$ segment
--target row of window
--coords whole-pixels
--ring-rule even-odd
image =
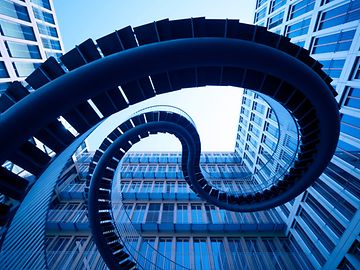
[[[101,256],[96,247],[95,243],[90,236],[85,235],[81,236],[60,236],[48,235],[45,239],[46,256],[47,264],[48,269],[71,269],[78,270],[89,269],[90,264],[92,269],[105,269],[106,267],[104,262]]]
[[[320,266],[323,266],[325,264],[326,260],[324,256],[319,250],[317,246],[315,245],[313,241],[309,236],[304,230],[298,222],[295,222],[294,224],[294,228],[300,237],[300,238],[305,244],[310,251],[310,252],[315,258],[318,262]]]
[[[328,176],[336,183],[341,187],[354,196],[358,199],[360,199],[360,180],[359,178],[354,176],[338,166],[331,162],[325,170],[324,173]]]
[[[311,230],[317,238],[323,245],[327,250],[330,254],[332,252],[335,247],[335,244],[328,236],[316,221],[300,206],[299,211],[297,215],[301,217],[302,219]]]
[[[339,239],[345,231],[345,227],[335,218],[333,214],[326,209],[312,194],[308,193],[304,195],[305,201],[311,208],[319,217],[329,228],[330,230],[334,232],[334,233]]]
[[[135,258],[144,269],[151,269],[155,266],[160,269],[182,269],[185,267],[198,270],[205,269],[303,269],[312,269],[311,263],[305,259],[296,243],[285,238],[269,237],[184,237],[147,237],[136,239],[126,244],[139,252],[135,252]],[[91,265],[92,269],[104,269],[105,265],[96,249],[95,244],[90,236],[61,236],[47,235],[45,240],[46,246],[47,261],[49,268],[54,269],[60,268],[77,269],[84,269]]]
[[[13,66],[17,76],[19,77],[23,77],[27,76],[35,70],[40,64],[41,63],[23,62],[12,62]],[[14,55],[35,55],[37,54],[36,49],[34,52],[34,49],[36,48],[24,46],[26,47],[19,46],[19,47],[15,45],[16,46],[12,47],[17,49],[13,51]],[[9,78],[9,74],[3,61],[0,61],[0,78]]]
[[[121,183],[121,191],[125,193],[167,193],[171,194],[180,193],[192,193],[186,182],[181,180],[180,181],[168,180],[155,181],[147,180],[143,181],[137,180],[130,181],[122,180]],[[254,183],[245,177],[242,179],[235,178],[233,179],[211,180],[211,184],[219,189],[224,190],[230,190],[235,192],[242,191],[248,188],[254,184]],[[73,186],[69,185],[66,189],[66,191],[78,191],[82,188],[77,185]]]
[[[123,159],[123,164],[130,163],[181,163],[181,153],[145,153],[129,152]],[[237,158],[232,152],[226,153],[213,153],[202,153],[200,157],[200,162],[213,163],[219,163],[236,162]]]
[[[345,4],[320,13],[319,18],[318,26],[317,30],[320,30],[339,25],[356,20],[360,19],[360,6],[359,1],[353,0]],[[291,20],[300,16],[313,10],[315,5],[315,0],[303,0],[289,6],[288,20]],[[307,33],[310,25],[310,18],[307,18],[288,26],[285,34],[290,38],[302,35]],[[268,19],[268,28],[271,29],[283,23],[284,10]],[[267,8],[265,7],[255,13],[255,17],[254,22],[257,22],[265,17]],[[284,5],[286,1],[276,0],[272,3],[271,12]],[[272,8],[276,7],[276,9]]]
[[[121,169],[121,176],[125,178],[148,177],[153,177],[160,178],[165,177],[169,178],[173,177],[175,178],[182,177],[182,170],[181,165],[155,165],[157,164],[151,165],[131,165],[127,164],[129,165],[124,165]],[[241,173],[246,170],[241,166],[236,164],[228,164],[210,165],[205,163],[201,165],[203,170],[211,174],[213,173],[222,174],[229,177],[233,174]]]
[[[312,186],[315,190],[329,202],[336,209],[346,218],[347,218],[350,222],[353,217],[357,209],[356,207],[355,207],[346,200],[337,192],[336,192],[330,187],[322,180],[321,179],[317,179],[317,180]]]
[[[241,213],[224,210],[214,206],[202,203],[126,203],[126,200],[123,206],[114,202],[113,206],[114,216],[121,222],[127,222],[129,216],[133,223],[167,223],[190,224],[283,224],[282,219],[274,209],[264,211],[245,213]],[[48,211],[48,222],[59,222],[82,223],[88,222],[87,215],[87,209],[85,205],[74,202],[68,203],[58,203]],[[127,214],[125,215],[124,208]]]

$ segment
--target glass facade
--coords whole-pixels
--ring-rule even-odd
[[[55,15],[51,0],[14,1],[10,0],[4,0],[0,2],[0,14],[2,15],[0,19],[0,47],[7,50],[1,50],[0,59],[0,96],[6,89],[7,82],[18,80],[22,81],[28,75],[41,63],[45,61],[48,57],[53,56],[57,58],[61,56],[63,52],[63,46],[60,37]]]
[[[271,22],[283,20],[281,24],[268,24],[268,29],[291,38],[292,42],[309,50],[313,57],[323,65],[323,69],[333,80],[332,84],[339,95],[337,99],[341,107],[341,134],[335,155],[329,165],[321,176],[309,189],[294,200],[276,208],[279,214],[286,224],[290,240],[295,240],[298,249],[302,249],[314,269],[358,269],[360,265],[360,258],[357,245],[360,225],[359,211],[360,205],[360,114],[359,53],[360,30],[359,26],[360,12],[360,2],[355,0],[329,1],[299,0],[277,1],[270,0],[261,2],[255,10],[255,14],[263,9],[268,11],[256,24],[262,25],[263,20]],[[261,136],[257,136],[252,130],[254,118],[250,119],[243,114],[240,118],[237,141],[237,152],[247,158],[240,146],[251,135],[252,140],[256,140],[259,144],[255,150],[256,163],[243,162],[250,170],[263,165],[265,161],[260,157],[265,151],[269,151],[270,140],[275,131],[271,127],[269,116],[270,109],[268,105],[261,119],[266,122]],[[250,116],[254,112],[252,106],[255,102],[259,102],[257,95],[249,90],[244,90],[244,96],[247,101],[242,103],[242,109],[249,111]],[[283,142],[285,147],[290,149],[295,146],[291,136]],[[274,162],[274,166],[281,167],[281,159],[289,159],[285,150],[278,162]],[[284,14],[280,20],[280,14]],[[265,171],[263,177],[267,177]]]
[[[60,38],[54,10],[53,9],[52,0],[33,0],[29,1],[9,0],[1,0],[0,3],[0,91],[0,96],[5,95],[11,100],[12,98],[5,92],[10,83],[17,80],[21,82],[43,62],[50,56],[60,57],[64,51]],[[22,168],[13,164],[9,161],[5,161],[1,166],[22,177],[27,178],[31,183],[35,177],[30,173]],[[53,156],[54,152],[35,138],[31,138],[29,141],[34,144],[43,151]],[[11,212],[16,210],[19,205],[17,201],[12,200],[0,194],[0,196],[4,202],[11,205]],[[39,10],[44,11],[52,20],[50,21],[36,15]],[[56,44],[50,47],[43,44],[42,38],[51,39],[50,44]],[[34,90],[24,82],[24,85],[32,92]],[[0,234],[2,234],[4,228],[0,227]]]
[[[183,178],[180,153],[129,153],[122,161],[119,178],[125,212],[118,219],[125,223],[131,221],[142,237],[131,239],[131,246],[143,255],[133,257],[148,269],[154,264],[160,269],[182,269],[180,265],[194,269],[359,269],[360,265],[360,124],[360,102],[359,1],[343,0],[332,1],[308,0],[257,0],[254,23],[291,38],[293,42],[310,50],[311,55],[322,63],[324,71],[334,79],[333,83],[341,109],[341,134],[336,153],[331,162],[319,178],[307,191],[288,203],[266,211],[240,213],[223,210],[200,199],[191,191]],[[231,153],[206,153],[201,155],[201,165],[214,184],[225,190],[241,191],[244,186],[253,183],[265,183],[273,171],[280,171],[293,158],[290,153],[297,148],[297,135],[289,131],[280,138],[281,128],[276,112],[262,96],[246,89],[243,94],[235,151]],[[58,181],[47,213],[45,245],[48,269],[107,269],[92,238],[87,213],[85,190],[91,153],[83,151],[66,164]],[[45,0],[17,1],[2,0],[0,4],[0,31],[3,44],[0,59],[0,93],[4,92],[9,82],[18,79],[22,80],[48,56],[60,57],[62,46],[51,1]],[[25,171],[7,161],[3,166],[21,175]],[[239,181],[236,177],[250,173],[256,173],[247,183]],[[114,212],[122,210],[118,205],[113,205]],[[7,199],[0,193],[0,202]],[[164,256],[176,263],[172,265]],[[277,147],[282,148],[275,155]]]

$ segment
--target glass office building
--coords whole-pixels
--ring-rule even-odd
[[[50,56],[57,58],[63,53],[63,47],[59,31],[52,1],[46,0],[17,1],[7,0],[3,0],[0,4],[0,47],[1,51],[0,60],[0,94],[6,89],[11,81],[18,80],[24,80],[30,73]]]
[[[360,185],[360,86],[359,75],[360,53],[360,1],[349,1],[307,0],[297,1],[275,0],[268,1],[258,0],[256,6],[254,20],[255,24],[266,27],[271,31],[291,38],[292,42],[309,50],[312,57],[316,59],[323,65],[323,69],[333,80],[332,84],[338,93],[337,99],[341,108],[341,133],[336,152],[330,164],[318,180],[305,192],[292,201],[276,208],[287,226],[287,235],[296,241],[315,268],[331,269],[335,268],[346,269],[356,269],[360,268],[359,245],[360,221],[359,217],[360,197],[359,189]],[[241,109],[243,113],[240,118],[237,143],[253,150],[249,152],[239,152],[247,167],[254,170],[264,162],[263,156],[270,152],[277,142],[277,138],[273,136],[277,127],[274,121],[271,108],[263,98],[251,91],[245,89]],[[284,148],[283,154],[273,166],[281,166],[282,161],[287,159],[286,149],[294,146],[290,136],[279,146]]]
[[[50,56],[59,57],[64,53],[63,46],[54,10],[53,1],[49,0],[14,1],[10,0],[2,0],[0,3],[0,95],[6,95],[5,91],[12,82],[17,80],[22,82],[25,87],[26,85],[25,78]],[[7,161],[3,166],[15,173],[32,181],[31,174],[19,166]],[[18,205],[17,201],[10,201],[0,193],[0,203],[5,202],[11,205],[12,211],[16,209]],[[53,151],[37,140],[33,138],[33,143],[51,155],[54,155]],[[8,96],[12,104],[18,100]],[[0,112],[6,111],[6,107],[1,106]],[[0,224],[4,222],[0,219]],[[0,232],[4,229],[0,227]]]
[[[270,210],[247,213],[230,212],[207,203],[196,196],[183,179],[181,168],[181,157],[179,153],[149,153],[131,152],[123,159],[120,172],[123,205],[128,216],[142,237],[134,240],[132,244],[139,253],[144,254],[151,265],[135,254],[133,258],[149,269],[182,269],[164,258],[161,254],[178,264],[194,269],[360,269],[360,172],[359,168],[360,128],[360,22],[360,1],[338,0],[257,0],[254,23],[291,38],[294,43],[309,49],[312,56],[323,64],[323,68],[333,79],[333,85],[338,94],[337,99],[341,107],[341,134],[337,150],[330,164],[318,180],[305,192],[290,202]],[[2,245],[16,250],[18,243],[11,240],[20,232],[37,249],[31,256],[38,256],[39,264],[33,261],[27,265],[27,248],[15,253],[4,253],[0,265],[5,269],[12,269],[12,264],[25,266],[29,269],[107,269],[92,238],[87,215],[86,196],[86,179],[92,155],[83,144],[71,158],[63,161],[66,165],[62,171],[50,200],[50,207],[41,201],[24,218],[31,217],[33,222],[36,211],[46,211],[45,237],[36,221],[31,232],[24,231],[20,228],[13,228]],[[204,153],[201,157],[202,167],[213,182],[225,189],[239,190],[243,182],[237,182],[237,176],[255,172],[255,181],[260,182],[273,172],[278,170],[292,158],[288,154],[297,147],[296,135],[293,131],[282,132],[271,105],[272,101],[248,89],[244,91],[235,149],[233,153]],[[50,55],[57,57],[63,52],[51,1],[15,1],[3,0],[0,4],[1,35],[0,40],[0,85],[5,89],[10,81],[24,78],[40,63]],[[46,264],[40,263],[44,253]],[[281,150],[273,157],[276,148]],[[31,197],[25,203],[31,204]]]
[[[122,204],[135,227],[141,235],[133,244],[138,252],[148,258],[148,269],[184,269],[164,259],[160,254],[183,266],[194,269],[312,269],[312,265],[295,240],[288,237],[286,224],[276,209],[258,212],[242,213],[227,211],[214,206],[197,197],[184,180],[181,168],[181,153],[149,153],[131,152],[123,160],[118,181],[121,179]],[[87,266],[91,269],[104,269],[105,265],[100,256],[92,239],[86,212],[85,190],[89,164],[93,154],[84,150],[78,156],[74,156],[64,171],[57,185],[48,214],[46,228],[46,250],[49,269],[56,269],[65,265],[71,269],[82,269]],[[234,189],[239,189],[243,182],[237,182],[235,176],[249,171],[240,162],[237,153],[206,153],[201,156],[202,167],[214,179],[219,179],[219,184]],[[147,264],[134,256],[146,268]],[[117,208],[116,203],[112,210],[116,212]]]

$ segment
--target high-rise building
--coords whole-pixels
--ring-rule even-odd
[[[122,193],[122,209],[126,209],[127,216],[121,212],[117,218],[121,221],[129,219],[142,237],[132,237],[133,257],[144,269],[183,269],[182,266],[192,269],[272,269],[276,267],[283,269],[312,269],[311,264],[296,242],[289,239],[286,234],[286,224],[275,209],[260,212],[240,213],[223,210],[197,197],[184,180],[181,168],[181,153],[145,152],[131,152],[123,160],[117,181],[122,181],[118,191]],[[76,162],[69,161],[68,165],[57,185],[48,214],[46,229],[46,245],[47,263],[50,269],[56,269],[62,265],[71,269],[84,268],[103,269],[105,265],[96,249],[89,229],[85,201],[86,174],[93,154],[85,151],[75,158]],[[231,153],[217,153],[204,153],[201,158],[202,166],[214,180],[228,188],[240,189],[243,181],[233,178],[246,171],[239,163],[238,155]],[[114,217],[121,207],[113,205]],[[220,181],[220,177],[229,181]]]
[[[287,226],[288,235],[297,242],[312,264],[316,268],[330,269],[338,267],[342,269],[357,269],[360,265],[359,251],[360,215],[359,209],[360,205],[359,197],[360,177],[360,88],[359,74],[360,54],[360,1],[324,1],[307,0],[297,1],[275,0],[258,0],[255,12],[254,23],[265,27],[274,32],[290,38],[292,42],[309,50],[312,57],[316,59],[323,64],[323,69],[333,80],[332,84],[338,93],[337,99],[341,108],[341,133],[336,152],[330,164],[318,180],[305,192],[294,200],[277,208]],[[245,89],[243,98],[238,133],[237,145],[250,149],[244,152],[238,150],[248,168],[254,170],[262,166],[265,157],[279,143],[283,150],[278,160],[274,162],[274,166],[280,166],[283,161],[289,158],[285,151],[290,147],[296,147],[296,140],[292,141],[290,137],[281,143],[276,134],[278,128],[271,107],[260,95]],[[266,175],[266,171],[258,175]]]
[[[57,58],[64,52],[56,17],[53,5],[53,1],[45,0],[18,1],[7,0],[3,0],[0,4],[0,48],[1,52],[0,59],[0,94],[7,88],[10,82],[17,80],[24,80],[30,73],[50,56]]]
[[[5,95],[9,102],[13,103],[17,101],[17,97],[7,95],[5,91],[12,81],[20,81],[26,86],[25,78],[50,56],[57,58],[61,56],[64,52],[61,38],[53,5],[53,1],[49,0],[14,1],[10,0],[4,0],[0,2],[0,96]],[[32,178],[27,171],[11,162],[7,161],[2,165],[16,174],[28,178],[31,182]],[[11,207],[11,212],[17,209],[18,203],[14,200],[10,200],[0,193],[0,203],[7,202]],[[55,153],[51,150],[39,141],[33,138],[32,142],[42,148],[51,155]],[[6,106],[1,106],[0,110],[1,114],[6,109]],[[0,218],[0,223],[6,222]]]
[[[322,0],[257,0],[254,23],[266,27],[271,31],[291,38],[293,42],[310,50],[312,56],[324,65],[323,69],[334,79],[333,84],[339,94],[337,98],[341,106],[341,135],[336,153],[327,169],[309,189],[288,203],[266,211],[243,213],[233,212],[221,209],[197,197],[183,179],[180,153],[149,153],[131,152],[124,157],[116,179],[120,184],[117,191],[121,194],[121,207],[114,202],[113,211],[121,225],[131,222],[136,231],[122,231],[125,236],[129,234],[127,248],[132,248],[131,259],[137,261],[139,268],[154,269],[204,269],[358,269],[360,265],[360,173],[359,169],[360,125],[359,49],[360,45],[360,2],[345,0],[328,1]],[[19,268],[38,269],[107,269],[92,237],[87,215],[86,196],[86,180],[93,153],[89,153],[81,141],[86,136],[81,136],[76,141],[53,161],[45,173],[41,174],[22,204],[22,208],[1,241],[0,265],[5,269]],[[297,131],[282,119],[272,100],[247,88],[244,92],[236,144],[234,153],[205,153],[201,155],[202,168],[213,183],[225,190],[242,190],[245,184],[244,179],[261,184],[273,173],[285,171],[298,145]],[[1,36],[0,81],[5,89],[10,81],[25,78],[35,67],[49,56],[57,57],[63,52],[51,1],[15,1],[3,0],[0,5]],[[26,172],[9,162],[3,165],[21,176],[26,176]],[[109,36],[99,43],[104,53],[115,48],[105,46]],[[78,50],[79,55],[83,47],[93,49],[90,44],[85,42]],[[51,155],[52,151],[43,145],[43,151]],[[21,227],[24,219],[32,226]]]

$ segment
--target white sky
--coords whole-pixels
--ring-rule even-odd
[[[116,0],[97,1],[93,0],[78,0],[74,1],[54,0],[55,8],[64,45],[66,51],[90,37],[95,40],[100,37],[129,25],[133,27],[165,18],[176,19],[195,17],[240,19],[241,22],[252,23],[256,0],[173,0],[169,1],[161,0],[134,0],[130,1]],[[125,120],[133,113],[145,107],[153,105],[170,105],[181,108],[192,117],[197,127],[201,139],[203,151],[233,151],[234,147],[241,100],[241,92],[240,88],[224,87],[204,87],[196,89],[186,89],[158,96],[146,101],[132,106],[124,111],[114,115],[96,130],[88,140],[89,146],[92,150],[96,149],[106,135]],[[130,150],[145,151],[180,151],[181,147],[176,138],[170,135],[157,135],[143,140]]]

